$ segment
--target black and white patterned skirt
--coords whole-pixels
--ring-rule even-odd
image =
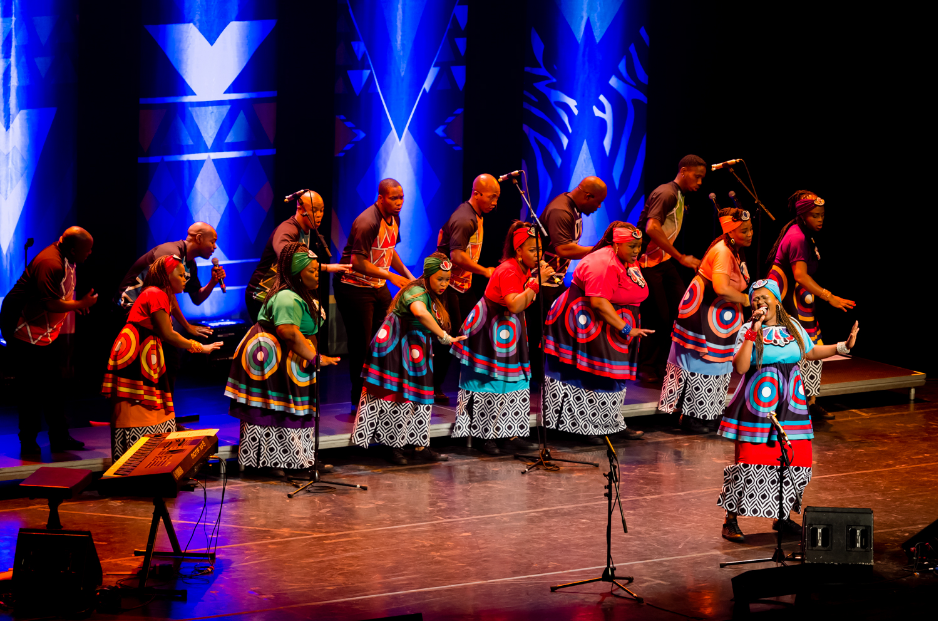
[[[805,394],[808,397],[814,397],[819,395],[821,383],[823,360],[803,360],[800,361],[800,365]]]
[[[725,467],[723,489],[716,504],[730,512],[743,516],[778,518],[779,511],[778,494],[778,467],[773,465],[737,463]],[[783,488],[783,516],[788,517],[791,510],[801,513],[803,493],[812,476],[812,467],[787,467]]]
[[[728,387],[732,374],[718,375],[705,375],[688,371],[673,363],[668,361],[666,376],[664,380],[658,406],[659,411],[671,413],[680,408],[682,415],[703,420],[715,420],[721,418],[726,403]]]
[[[524,389],[505,393],[477,392],[463,389],[459,390],[456,422],[451,437],[473,437],[487,440],[530,436],[530,389],[526,384]]]
[[[381,399],[370,393],[366,388],[362,393],[352,433],[352,443],[366,448],[372,443],[378,443],[389,447],[402,448],[406,446],[429,446],[429,431],[432,406],[410,402],[398,402]]]
[[[262,426],[240,421],[240,438],[238,454],[239,463],[242,467],[293,469],[304,469],[315,465],[314,442],[315,427],[289,428],[274,426]]]
[[[585,435],[609,435],[623,431],[627,428],[621,409],[626,393],[626,389],[616,392],[599,392],[575,386],[554,378],[546,377],[544,398],[545,422],[547,427],[571,433]]]
[[[111,439],[112,455],[112,460],[117,460],[139,440],[145,435],[149,434],[168,433],[176,431],[176,420],[172,418],[156,425],[122,428],[112,427]]]

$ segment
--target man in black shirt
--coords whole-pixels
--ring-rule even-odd
[[[471,198],[459,206],[439,231],[437,251],[447,255],[454,264],[449,285],[442,297],[454,330],[458,329],[477,301],[470,291],[473,273],[490,279],[495,268],[481,266],[478,262],[483,240],[483,217],[496,208],[500,192],[500,185],[492,175],[482,174],[474,178]],[[449,397],[441,391],[449,369],[451,360],[450,348],[434,341],[434,401],[439,404],[450,404]]]
[[[350,267],[327,263],[327,259],[331,257],[324,240],[318,231],[324,215],[324,201],[318,193],[308,190],[298,195],[289,195],[284,202],[296,201],[296,213],[277,227],[268,239],[257,267],[252,275],[246,288],[245,297],[246,305],[252,320],[256,322],[258,314],[276,275],[276,267],[281,251],[287,244],[295,242],[303,243],[320,258],[320,264],[323,272],[340,273],[347,272]],[[320,293],[320,302],[323,306],[323,295],[328,294],[328,287],[321,278],[319,289]]]
[[[362,367],[371,341],[386,316],[392,298],[386,284],[387,279],[400,289],[415,278],[400,259],[395,247],[400,241],[400,212],[403,205],[404,193],[400,183],[393,179],[384,179],[379,184],[377,201],[357,217],[353,223],[340,263],[351,264],[351,270],[344,274],[333,286],[336,303],[346,328],[350,379],[352,386],[350,398],[352,413],[357,410],[363,383],[361,376]]]
[[[706,174],[706,165],[703,159],[695,155],[686,155],[679,163],[679,170],[674,180],[658,187],[649,195],[638,222],[638,228],[644,231],[647,245],[638,262],[648,286],[649,296],[641,305],[642,326],[656,331],[643,340],[639,356],[639,380],[648,383],[656,383],[663,379],[670,350],[671,332],[680,301],[685,292],[685,286],[677,270],[676,262],[695,271],[700,266],[700,260],[691,255],[684,255],[675,248],[674,244],[683,224],[686,194],[698,191]]]
[[[541,287],[545,316],[555,300],[559,298],[566,289],[564,282],[566,274],[572,260],[582,259],[592,250],[592,246],[581,246],[579,242],[582,235],[582,216],[592,214],[598,210],[607,195],[607,185],[597,176],[585,177],[572,191],[558,195],[549,202],[539,217],[549,237],[545,242],[545,261],[556,271],[553,277]],[[543,382],[543,361],[541,343],[543,328],[539,299],[525,310],[529,341],[529,351],[532,375],[538,382]]]

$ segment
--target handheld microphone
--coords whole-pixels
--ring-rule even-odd
[[[763,318],[767,310],[768,306],[760,306],[753,314],[751,318],[753,325],[758,321]]]
[[[742,159],[734,159],[712,165],[710,170],[714,171],[718,170],[724,167],[728,167],[736,164],[743,161]]]
[[[719,215],[721,208],[717,201],[717,197],[716,197],[715,193],[711,193],[710,192],[709,197],[710,200]]]
[[[774,413],[773,412],[770,416],[773,426],[781,439],[789,448],[793,447],[785,432],[782,426],[781,426]]]
[[[226,293],[226,285],[223,278],[218,280],[223,293]],[[219,266],[219,260],[217,257],[213,257],[212,260],[213,268]]]
[[[501,183],[506,181],[511,178],[518,177],[523,172],[520,170],[516,170],[498,177],[498,182]]]

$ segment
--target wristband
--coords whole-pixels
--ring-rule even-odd
[[[838,354],[843,355],[848,355],[851,351],[846,345],[846,341],[842,341],[837,343],[836,350]]]
[[[620,336],[624,337],[622,338],[628,337],[633,327],[628,324],[626,324],[619,332]]]
[[[441,337],[437,337],[439,342],[443,345],[446,346],[451,344],[452,342],[452,338],[448,333],[444,332],[444,335]]]
[[[526,282],[525,287],[531,290],[536,294],[540,293],[539,292],[539,284],[535,278],[531,278]]]
[[[748,328],[747,327],[745,334],[745,339],[754,343],[756,342],[758,337],[756,333],[752,330]]]
[[[829,290],[825,289],[822,292],[821,296],[824,300],[829,302],[832,297],[833,297],[832,294]]]
[[[198,342],[194,340],[190,339],[189,342],[189,347],[187,351],[191,353],[202,353],[203,349],[202,345]]]

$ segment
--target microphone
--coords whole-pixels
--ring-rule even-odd
[[[736,164],[743,161],[742,159],[734,159],[712,165],[710,170],[714,171],[718,170],[724,167],[728,167]]]
[[[498,182],[501,183],[506,181],[511,178],[518,177],[523,172],[520,170],[516,170],[498,177]]]
[[[226,293],[226,285],[223,278],[218,280],[223,293]],[[213,257],[211,261],[213,265],[213,268],[219,266],[219,260],[217,257]]]
[[[735,192],[731,190],[728,195],[734,206],[736,208],[740,210],[744,210]]]
[[[793,447],[785,432],[782,426],[781,426],[774,413],[773,412],[770,416],[773,426],[780,437],[789,448]]]
[[[767,310],[768,306],[761,306],[752,314],[751,321],[754,325],[759,319],[763,318]]]
[[[715,193],[709,193],[709,198],[717,212],[719,214],[721,208],[717,201],[717,197],[716,197]]]
[[[289,195],[284,198],[284,202],[287,203],[296,200],[303,194],[310,191],[309,189],[303,189],[295,192]]]
[[[322,252],[324,253],[326,259],[328,260],[332,258],[332,255],[328,248],[325,238],[319,233],[318,229],[314,229],[321,245]]]

